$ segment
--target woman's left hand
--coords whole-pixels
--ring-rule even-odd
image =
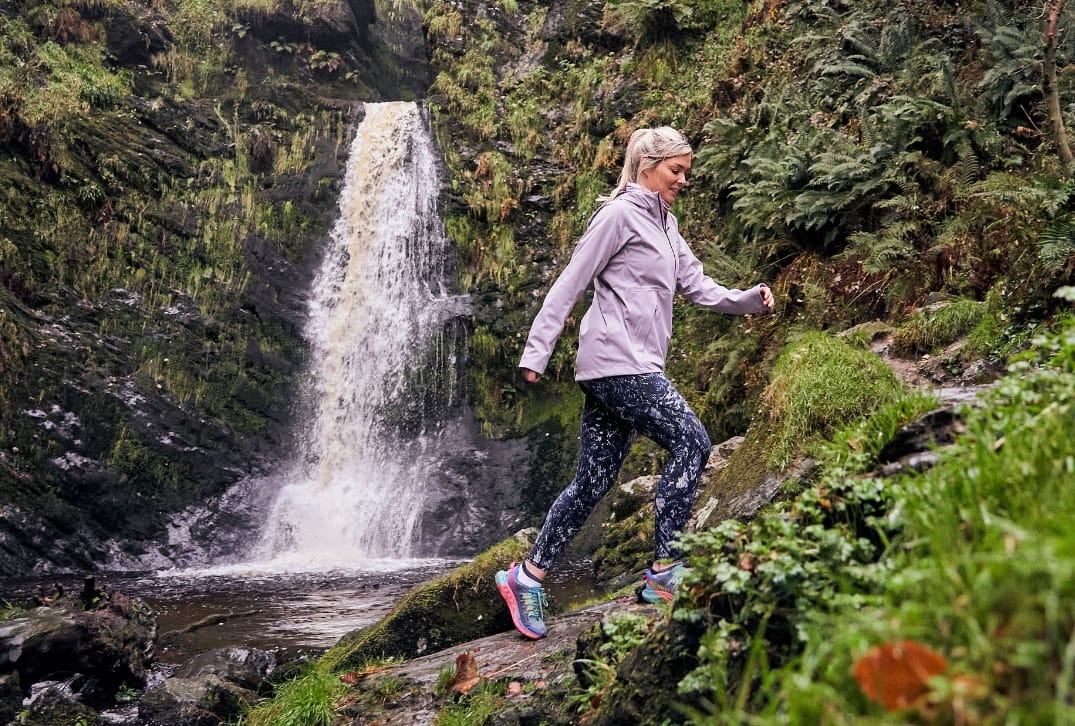
[[[769,287],[763,283],[758,286],[762,297],[763,304],[768,308],[769,312],[773,311],[775,305],[775,301],[772,293]]]

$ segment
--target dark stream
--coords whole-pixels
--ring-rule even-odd
[[[439,560],[386,563],[384,571],[291,573],[263,573],[222,568],[204,571],[151,573],[98,573],[97,585],[143,599],[154,608],[158,621],[157,659],[163,664],[178,664],[201,652],[229,645],[277,651],[284,658],[302,653],[317,654],[332,646],[344,634],[371,624],[385,616],[414,585],[448,571],[459,562]],[[566,562],[548,578],[549,597],[560,610],[597,595],[588,560]],[[36,593],[52,594],[59,583],[67,592],[78,592],[82,586],[81,578],[69,574],[47,578],[0,581],[0,603],[24,606]],[[181,631],[214,616],[226,616],[223,622]]]

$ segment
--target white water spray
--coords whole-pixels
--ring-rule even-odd
[[[451,389],[455,350],[445,350],[445,321],[459,312],[460,300],[444,292],[446,241],[437,212],[439,177],[434,143],[420,109],[411,102],[369,104],[351,147],[337,224],[311,297],[307,335],[311,344],[308,420],[303,426],[303,452],[270,510],[254,560],[275,562],[279,569],[300,568],[364,567],[379,559],[399,560],[413,557],[427,495],[426,481],[436,464],[437,439],[414,430],[415,385],[422,391]]]

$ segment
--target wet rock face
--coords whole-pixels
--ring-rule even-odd
[[[244,648],[223,648],[200,654],[179,667],[168,677],[145,692],[138,701],[139,723],[147,725],[174,726],[209,726],[236,720],[246,707],[258,699],[257,689],[276,667],[276,657],[270,652]]]

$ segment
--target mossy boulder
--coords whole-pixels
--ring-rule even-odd
[[[759,409],[742,443],[716,475],[703,482],[696,507],[693,529],[705,529],[726,520],[750,518],[776,495],[783,481],[801,477],[810,468],[800,459],[810,443],[888,403],[894,402],[904,388],[889,367],[876,354],[824,333],[811,331],[788,345],[775,364],[770,382],[761,397]]]
[[[339,669],[360,667],[372,661],[394,658],[412,658],[510,629],[514,626],[495,586],[495,573],[511,562],[525,558],[537,530],[527,529],[491,547],[470,562],[410,591],[388,616],[372,626],[347,634],[322,657],[330,667]]]
[[[625,575],[632,575],[650,564],[654,550],[654,508],[653,497],[660,477],[655,475],[647,475],[621,484],[613,489],[607,500],[608,513],[601,525],[602,541],[592,556],[595,577],[599,582],[610,583]]]

